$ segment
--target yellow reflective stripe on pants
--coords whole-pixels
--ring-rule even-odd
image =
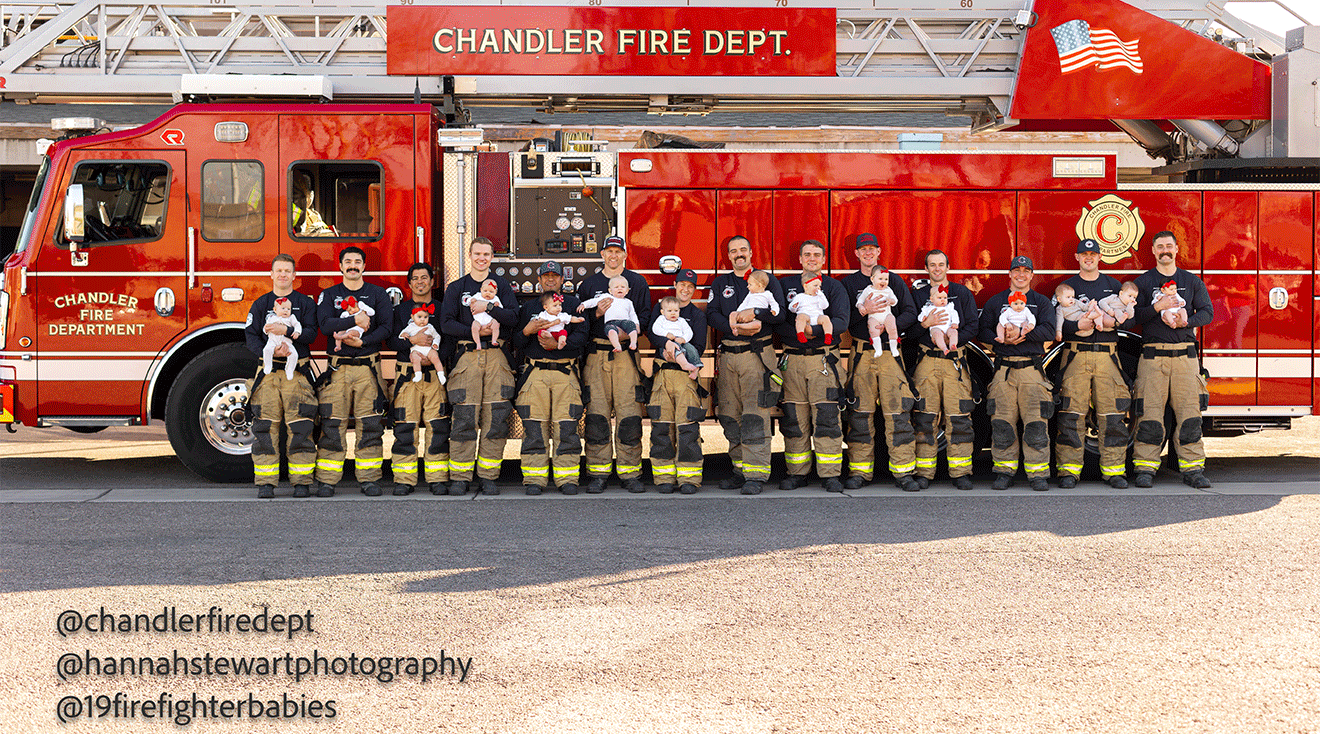
[[[677,470],[677,476],[680,478],[700,478],[702,474],[702,469],[699,467],[679,467]]]
[[[475,462],[463,462],[455,461],[451,459],[449,463],[450,469],[457,472],[472,471],[475,466]]]
[[[1102,474],[1107,477],[1117,476],[1121,476],[1125,474],[1126,469],[1126,465],[1119,465],[1117,466],[1100,466]],[[1080,471],[1080,466],[1077,470]]]
[[[1180,467],[1182,472],[1186,473],[1198,470],[1202,470],[1204,467],[1204,460],[1194,461],[1185,461],[1180,460]]]
[[[858,474],[867,473],[872,473],[874,470],[874,462],[849,462],[849,468],[850,472]]]
[[[1059,473],[1067,475],[1076,476],[1080,475],[1083,467],[1077,464],[1059,464],[1058,469]]]
[[[527,476],[542,478],[548,478],[550,473],[548,466],[535,467],[524,465],[522,468],[523,474]]]
[[[613,465],[612,463],[608,464],[587,464],[587,471],[591,474],[600,475],[604,475],[608,474],[612,471]]]
[[[616,466],[619,474],[640,473],[642,466],[640,465],[624,465],[620,464]]]
[[[1024,468],[1027,473],[1040,473],[1049,471],[1049,466],[1047,462],[1046,464],[1024,464]]]
[[[553,475],[557,483],[563,479],[577,479],[579,474],[579,469],[577,466],[563,467],[553,467]]]
[[[769,473],[771,468],[768,466],[761,466],[750,464],[744,464],[743,470],[750,473],[755,472]]]
[[[915,470],[916,466],[916,462],[915,461],[903,464],[897,464],[893,462],[888,463],[891,473],[900,475],[909,473]]]
[[[652,470],[654,475],[667,475],[671,476],[676,474],[676,464],[657,464],[653,462],[652,465]]]
[[[490,459],[478,456],[476,460],[477,466],[482,469],[498,469],[502,463],[502,459]]]
[[[785,462],[792,464],[803,464],[808,462],[811,458],[810,452],[800,453],[791,453],[785,452]]]
[[[948,457],[948,466],[951,468],[955,468],[970,467],[972,464],[972,459],[969,455],[968,457]]]
[[[323,469],[329,471],[340,471],[342,468],[342,460],[318,459],[316,463],[317,468]]]
[[[997,473],[1006,474],[1016,473],[1017,469],[1017,461],[1005,462],[996,461],[994,464],[994,469]]]
[[[271,465],[258,465],[254,464],[254,474],[258,476],[278,476],[279,470],[279,463]]]
[[[843,453],[826,453],[816,452],[816,461],[820,464],[834,465],[841,466],[843,461]]]
[[[1147,461],[1134,459],[1133,461],[1134,467],[1140,471],[1143,471],[1153,473],[1157,472],[1160,466],[1160,461]]]
[[[925,468],[934,469],[937,465],[937,459],[934,457],[918,457],[916,461],[916,466],[920,468]],[[954,460],[950,459],[950,464],[952,464]]]
[[[425,471],[429,474],[438,471],[450,469],[450,462],[447,460],[437,460],[433,461],[427,460],[424,464]]]
[[[355,466],[358,468],[372,468],[374,469],[383,467],[383,458],[379,459],[364,459],[360,458],[355,460]]]

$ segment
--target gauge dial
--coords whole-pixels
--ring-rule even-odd
[[[572,217],[571,225],[573,229],[580,230],[584,228],[586,223],[583,217],[579,216]]]
[[[561,216],[557,218],[555,223],[556,229],[561,230],[567,230],[570,226],[570,219],[565,216]]]

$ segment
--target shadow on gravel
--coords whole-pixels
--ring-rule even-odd
[[[435,572],[438,577],[409,585],[408,592],[432,592],[504,589],[651,569],[657,574],[672,573],[671,565],[748,556],[788,549],[840,544],[899,545],[951,538],[1020,532],[1048,532],[1064,537],[1090,536],[1270,510],[1282,500],[1276,496],[1075,496],[867,497],[861,498],[781,497],[759,500],[694,498],[689,501],[560,499],[553,495],[530,501],[367,502],[15,504],[0,510],[0,592],[126,585],[216,585],[240,582],[373,573]]]

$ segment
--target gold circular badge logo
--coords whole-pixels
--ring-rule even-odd
[[[1144,234],[1145,226],[1137,208],[1131,208],[1131,204],[1112,193],[1089,203],[1089,208],[1085,206],[1075,228],[1079,239],[1093,239],[1100,244],[1102,262],[1112,264],[1132,255]]]

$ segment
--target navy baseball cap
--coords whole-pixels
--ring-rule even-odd
[[[1088,253],[1094,253],[1099,254],[1101,251],[1098,242],[1092,239],[1084,239],[1079,242],[1076,250],[1077,254]]]
[[[616,247],[626,252],[626,246],[623,238],[617,235],[609,235],[604,241],[601,250],[607,249],[612,247]]]
[[[865,232],[857,235],[855,249],[859,249],[866,246],[879,247],[877,238],[873,233]]]
[[[676,285],[680,282],[684,282],[684,281],[692,283],[694,286],[698,284],[696,271],[689,269],[682,269],[676,274],[674,284]]]
[[[557,261],[545,261],[538,269],[538,275],[552,273],[563,277],[563,268]]]
[[[1034,271],[1033,261],[1029,258],[1025,256],[1020,255],[1013,258],[1010,265],[1010,270],[1021,267]]]

